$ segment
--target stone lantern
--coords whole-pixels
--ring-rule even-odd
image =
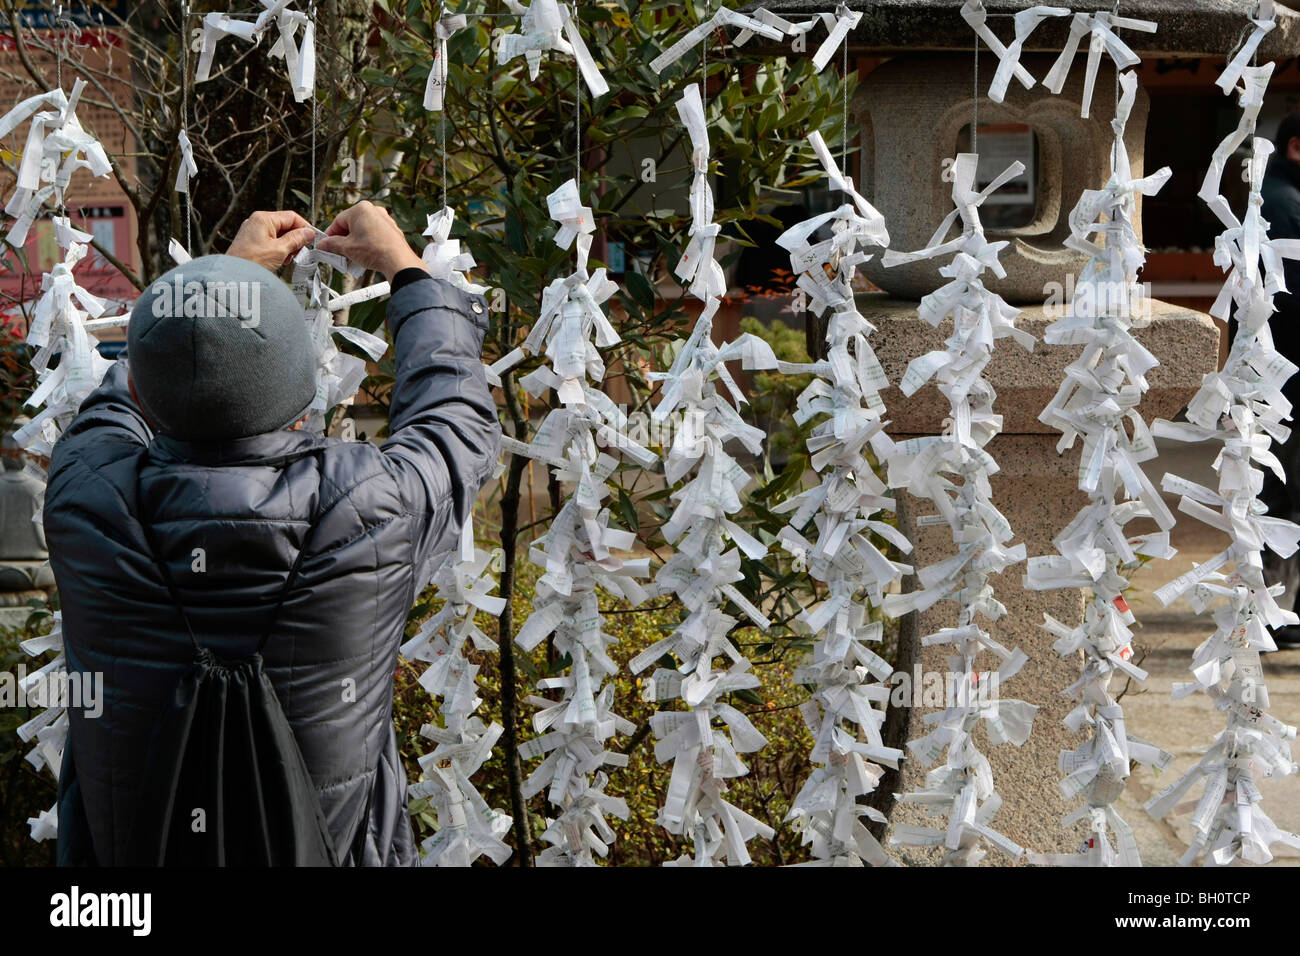
[[[979,56],[979,183],[986,182],[1017,158],[1029,169],[1001,205],[986,204],[981,211],[988,238],[1011,241],[1001,257],[1007,278],[984,277],[986,285],[1022,310],[1015,323],[1040,341],[1032,355],[1012,346],[997,349],[985,375],[997,392],[995,410],[1004,416],[1003,432],[987,447],[1001,468],[992,480],[995,501],[1031,556],[1054,554],[1051,541],[1087,501],[1077,489],[1077,449],[1057,454],[1058,433],[1037,420],[1081,348],[1043,345],[1043,330],[1060,316],[1061,295],[1083,266],[1084,256],[1064,247],[1068,215],[1084,188],[1099,188],[1108,178],[1116,79],[1113,61],[1103,55],[1088,120],[1079,116],[1088,41],[1082,43],[1060,96],[1040,85],[1066,40],[1069,17],[1044,20],[1027,41],[1021,61],[1039,83],[1027,90],[1013,80],[1001,105],[986,96],[998,60],[981,42]],[[976,43],[974,33],[960,16],[961,0],[848,0],[863,17],[849,39],[849,56],[888,57],[860,81],[850,108],[850,135],[860,147],[849,168],[862,193],[884,214],[895,251],[920,250],[952,207],[950,183],[943,180],[944,161],[971,148]],[[1073,703],[1059,693],[1079,678],[1079,661],[1059,658],[1041,624],[1045,613],[1074,626],[1085,608],[1082,591],[1024,591],[1021,564],[991,581],[1009,614],[990,628],[1001,643],[1022,648],[1031,658],[1007,693],[1040,706],[1031,739],[1024,747],[984,747],[1004,802],[996,820],[997,829],[1031,851],[1076,852],[1084,832],[1064,832],[1059,821],[1073,806],[1058,791],[1058,753],[1083,741],[1061,724]],[[877,258],[860,270],[885,292],[859,295],[859,311],[878,328],[871,341],[894,387],[882,392],[895,438],[940,434],[949,406],[932,384],[908,400],[896,388],[910,359],[943,346],[951,321],[934,329],[916,315],[918,300],[944,283],[935,260],[884,269]],[[1145,61],[1160,56],[1225,60],[1239,43],[1255,0],[1121,0],[1120,15],[1158,22],[1156,34],[1122,31],[1121,36]],[[1152,323],[1136,334],[1160,362],[1139,412],[1148,420],[1174,417],[1217,363],[1219,332],[1208,314],[1151,300]],[[901,621],[898,670],[944,671],[945,648],[920,648],[919,638],[956,621],[951,601]],[[916,547],[910,562],[920,569],[952,553],[948,527],[916,525],[927,503],[898,492],[899,526]],[[894,804],[893,794],[922,788],[927,767],[910,759],[883,780],[875,802],[896,823],[935,825],[918,807]],[[1300,16],[1280,6],[1276,26],[1259,47],[1260,61],[1300,54]],[[933,708],[890,709],[885,742],[895,747],[926,732],[922,720]],[[1135,176],[1143,175],[1143,141],[1150,100],[1140,91],[1125,134]],[[1031,0],[985,0],[990,30],[1009,43],[1014,13],[1033,5]],[[761,4],[780,16],[797,21],[835,6],[818,0]],[[907,863],[937,861],[937,851],[900,846],[890,851]],[[1112,0],[1075,0],[1058,4],[1080,13],[1115,9]],[[822,329],[809,328],[810,350],[820,347]],[[817,30],[807,41],[810,57],[823,33]],[[1204,169],[1209,156],[1187,158]]]

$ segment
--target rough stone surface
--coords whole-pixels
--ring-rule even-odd
[[[861,134],[858,176],[861,190],[886,217],[892,250],[915,251],[925,247],[944,217],[952,211],[952,183],[943,181],[944,163],[957,154],[958,133],[973,120],[971,55],[913,55],[897,56],[870,73],[852,100]],[[1069,234],[1068,214],[1083,190],[1096,188],[1108,179],[1115,82],[1113,69],[1106,60],[1099,72],[1089,120],[1079,117],[1085,71],[1073,69],[1059,97],[1038,85],[1028,91],[1013,81],[1003,104],[995,104],[984,95],[996,64],[994,56],[982,56],[980,123],[1024,123],[1034,128],[1039,146],[1036,177],[1037,219],[1025,227],[1002,230],[986,227],[988,237],[1011,242],[999,257],[1008,277],[985,276],[985,285],[1013,303],[1043,302],[1045,286],[1082,271],[1088,256],[1063,245]],[[898,297],[918,300],[944,283],[933,261],[920,261],[886,269],[879,256],[859,268],[874,284]],[[1143,176],[1144,136],[1150,97],[1140,88],[1126,130],[1126,144],[1134,176]],[[1053,62],[1050,56],[1026,56],[1021,60],[1034,76],[1045,76]],[[1140,238],[1140,204],[1134,220]],[[947,238],[957,235],[957,224]]]
[[[1186,57],[1224,57],[1238,44],[1244,22],[1256,8],[1256,0],[1124,0],[1121,14],[1156,21],[1160,28],[1153,34],[1122,30],[1121,36],[1140,56],[1174,55]],[[900,50],[970,50],[973,33],[959,14],[963,0],[846,0],[848,7],[864,14],[851,36],[851,51],[885,53]],[[1260,59],[1283,59],[1300,54],[1300,14],[1279,5],[1276,28],[1264,38],[1260,48]],[[1040,0],[985,0],[993,32],[1007,42],[1014,33],[1010,16],[1035,4]],[[1068,32],[1067,18],[1054,18],[1039,25],[1025,46],[1029,51],[1061,50]],[[828,10],[823,0],[775,0],[747,4],[742,10],[763,6],[778,14],[797,19]],[[1114,0],[1075,0],[1064,5],[1077,12],[1112,11]],[[758,36],[752,42],[766,49],[771,45]]]
[[[1000,341],[984,375],[999,394],[994,408],[1004,416],[1004,434],[1043,433],[1053,447],[1060,433],[1037,420],[1063,380],[1066,366],[1078,358],[1083,346],[1051,346],[1042,342],[1044,330],[1061,315],[1041,306],[1025,307],[1015,323],[1039,340],[1031,354],[1009,339]],[[1157,300],[1149,300],[1153,318],[1152,324],[1135,335],[1162,363],[1147,376],[1151,387],[1140,408],[1145,419],[1171,418],[1186,404],[1217,361],[1219,332],[1208,315]],[[935,329],[916,315],[916,304],[876,293],[857,296],[858,309],[878,329],[871,341],[891,384],[899,382],[911,358],[941,348],[952,327],[949,319]],[[893,384],[882,393],[891,423],[891,434],[939,434],[950,409],[946,399],[930,385],[906,399]]]
[[[1057,788],[1059,750],[1075,748],[1079,741],[1060,723],[1073,705],[1058,692],[1078,678],[1078,660],[1062,658],[1051,649],[1054,638],[1040,627],[1045,612],[1070,625],[1080,622],[1084,605],[1081,591],[1022,591],[1023,563],[991,578],[997,597],[1008,607],[1008,614],[994,624],[981,619],[980,625],[1007,648],[1021,647],[1030,661],[999,690],[1002,697],[1021,699],[1039,706],[1032,735],[1024,747],[990,745],[983,724],[976,731],[976,744],[990,761],[997,789],[1005,803],[990,825],[1026,848],[1042,852],[1074,851],[1079,837],[1064,833],[1058,821],[1070,809]],[[1076,466],[1069,456],[1057,456],[1048,435],[1000,435],[986,446],[1002,468],[992,479],[994,501],[1017,532],[1015,542],[1024,542],[1030,555],[1053,553],[1051,538],[1086,502],[1086,496],[1074,489]],[[908,514],[903,529],[915,545],[914,566],[920,568],[951,555],[954,547],[947,526],[915,528],[915,516],[933,512],[932,504],[908,496]],[[956,623],[956,604],[946,600],[922,615],[911,627],[919,638]],[[891,823],[944,827],[920,807],[900,803],[891,814]],[[930,848],[892,847],[898,861],[911,865],[935,865],[943,852]],[[904,762],[900,792],[923,789],[928,768],[911,759]],[[919,648],[920,671],[948,672],[946,648],[939,647]],[[929,731],[921,719],[941,707],[911,708],[907,740]],[[980,670],[996,670],[997,659],[988,653],[979,662]],[[1009,862],[1004,855],[992,850],[986,863],[1000,866]]]

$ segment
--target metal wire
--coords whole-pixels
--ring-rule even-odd
[[[979,100],[980,96],[979,69],[980,40],[977,34],[974,44],[974,84],[973,107],[973,116],[971,130],[971,149],[972,153],[978,153]]]
[[[447,88],[444,82],[442,92],[442,108],[439,112],[439,133],[441,164],[441,181],[442,209],[447,208],[448,200],[448,155],[446,133]],[[446,15],[445,4],[439,2],[439,22]],[[434,44],[439,44],[435,28]],[[448,69],[445,60],[442,65],[443,70]]]
[[[706,122],[707,124],[707,85],[708,47],[711,36],[706,34],[701,43],[701,73],[702,77],[701,86],[701,99]],[[706,0],[704,19],[706,23],[712,16],[712,0]]]
[[[317,217],[317,133],[318,117],[317,98],[314,83],[311,92],[311,212],[311,224],[315,225]],[[314,36],[315,32],[315,0],[310,0],[308,10],[308,16]]]
[[[843,74],[842,79],[843,85],[842,108],[842,144],[841,169],[842,175],[847,176],[848,128],[849,74],[849,39],[847,35],[843,38]]]
[[[189,114],[189,87],[188,83],[190,39],[188,33],[187,21],[190,13],[188,0],[182,0],[181,38],[182,56],[182,71],[181,75],[182,89],[181,109],[182,113],[182,129],[188,136]],[[189,185],[182,196],[185,219],[185,247],[187,251],[192,251],[192,200]],[[185,161],[182,155],[181,162]]]
[[[574,78],[575,112],[575,182],[581,192],[581,152],[582,146],[581,123],[581,72],[575,61]],[[576,1],[569,4],[575,31],[578,31],[578,18]]]

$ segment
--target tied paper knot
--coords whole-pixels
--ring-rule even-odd
[[[422,259],[434,277],[448,280],[457,287],[472,294],[482,294],[488,291],[488,287],[470,282],[464,274],[476,267],[476,262],[470,250],[462,250],[460,241],[449,237],[455,221],[454,211],[449,206],[427,216],[427,227],[422,234],[430,239],[422,253]]]
[[[499,42],[498,55],[502,65],[523,54],[528,67],[530,79],[535,80],[539,74],[542,52],[553,50],[574,56],[583,79],[593,97],[599,97],[609,92],[609,88],[585,44],[578,26],[573,20],[567,6],[562,6],[555,0],[532,0],[526,5],[515,0],[505,0],[507,8],[523,17],[518,32],[503,35]]]
[[[1014,18],[1014,39],[1010,45],[1004,45],[986,24],[988,13],[981,0],[966,0],[960,11],[961,16],[999,59],[999,64],[988,91],[989,98],[996,103],[1003,103],[1012,76],[1026,89],[1032,88],[1036,81],[1019,62],[1023,47],[1030,35],[1043,20],[1054,17],[1069,16],[1071,12],[1068,8],[1043,5],[1032,6],[1017,13]]]
[[[463,14],[441,16],[435,26],[435,38],[436,42],[433,62],[426,83],[422,107],[429,111],[442,111],[448,77],[448,42],[455,33],[467,27],[467,17]]]
[[[677,103],[678,114],[687,130],[692,147],[692,165],[694,170],[690,192],[691,223],[688,243],[674,271],[683,282],[688,282],[691,294],[704,301],[725,295],[727,289],[725,276],[721,267],[714,259],[714,250],[721,227],[713,223],[714,203],[708,176],[710,153],[703,103],[699,86],[691,85]]]
[[[95,177],[107,176],[112,171],[112,165],[101,144],[82,128],[74,111],[87,84],[80,78],[75,81],[71,94],[67,95],[60,89],[30,97],[14,106],[0,121],[0,138],[6,137],[24,122],[30,120],[28,135],[18,162],[15,189],[5,206],[5,213],[16,219],[5,238],[15,249],[24,245],[31,226],[40,215],[47,202],[60,203],[74,173],[85,168]],[[60,245],[66,249],[67,245],[61,236]]]
[[[198,167],[193,154],[193,147],[186,132],[183,128],[178,135],[178,145],[181,155],[174,187],[177,192],[188,194],[190,190],[190,184],[198,172]]]
[[[307,14],[289,8],[290,0],[258,0],[264,8],[255,20],[238,20],[219,12],[208,13],[204,17],[199,58],[195,78],[195,83],[209,80],[218,41],[224,36],[234,37],[256,45],[262,35],[274,27],[278,34],[270,52],[271,57],[283,58],[296,102],[302,102],[311,97],[314,91],[316,65],[315,50],[315,24]]]

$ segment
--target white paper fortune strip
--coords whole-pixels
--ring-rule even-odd
[[[1019,62],[1024,44],[1032,32],[1044,19],[1070,15],[1071,11],[1063,7],[1040,5],[1030,7],[1017,13],[1014,18],[1014,38],[1010,45],[1004,45],[986,24],[988,14],[981,0],[966,0],[960,11],[962,17],[994,54],[998,57],[999,63],[988,91],[989,98],[996,103],[1003,103],[1012,76],[1026,89],[1032,88],[1036,81]]]
[[[908,553],[911,543],[880,515],[895,508],[869,456],[887,462],[894,445],[884,432],[884,405],[879,392],[888,382],[867,338],[874,329],[856,309],[853,281],[857,265],[872,258],[865,250],[889,245],[884,218],[860,196],[836,167],[817,131],[809,138],[829,178],[853,201],[789,228],[776,242],[790,252],[791,268],[819,316],[830,308],[826,358],[807,366],[781,363],[781,371],[811,372],[816,376],[797,399],[796,423],[823,416],[807,441],[812,466],[821,476],[820,484],[785,501],[775,511],[795,513],[778,537],[783,547],[829,588],[824,602],[799,614],[796,623],[817,637],[811,660],[795,671],[795,683],[813,685],[813,695],[800,709],[814,742],[811,758],[816,767],[795,798],[789,814],[818,866],[894,865],[860,817],[885,823],[884,815],[858,800],[875,789],[887,766],[897,768],[903,752],[885,745],[880,732],[886,713],[875,706],[888,700],[891,665],[867,645],[882,638],[882,624],[871,621],[869,601],[879,607],[888,586],[913,569],[890,560],[871,539],[873,534]],[[815,543],[804,536],[810,521],[815,527]],[[818,241],[815,235],[829,227],[830,238]]]
[[[1187,423],[1155,422],[1153,435],[1176,440],[1223,442],[1214,466],[1219,478],[1217,491],[1166,473],[1161,484],[1167,492],[1181,495],[1179,509],[1230,536],[1229,548],[1155,592],[1165,607],[1184,594],[1198,614],[1214,606],[1215,632],[1197,649],[1191,667],[1194,681],[1173,686],[1176,698],[1203,691],[1226,717],[1227,726],[1192,769],[1152,798],[1144,807],[1154,818],[1191,810],[1192,839],[1182,864],[1269,863],[1274,842],[1300,848],[1300,836],[1279,829],[1263,810],[1257,779],[1297,773],[1290,748],[1297,731],[1267,712],[1270,703],[1259,654],[1276,648],[1268,629],[1300,622],[1295,611],[1282,610],[1274,599],[1284,591],[1283,584],[1268,585],[1261,572],[1264,547],[1284,557],[1296,552],[1300,526],[1268,514],[1259,497],[1265,465],[1285,482],[1282,464],[1269,449],[1273,440],[1285,441],[1292,407],[1280,389],[1298,368],[1276,350],[1269,324],[1275,294],[1285,290],[1282,259],[1300,257],[1300,241],[1271,239],[1261,215],[1261,187],[1272,143],[1252,134],[1273,62],[1261,68],[1235,66],[1243,82],[1238,91],[1244,122],[1217,151],[1202,194],[1226,229],[1216,241],[1215,263],[1229,275],[1211,314],[1226,319],[1231,311],[1239,326],[1223,370],[1208,375],[1186,410]],[[1226,156],[1248,136],[1252,137],[1248,171],[1250,194],[1241,220],[1234,216],[1221,189]],[[1204,783],[1199,801],[1182,802],[1198,782]]]
[[[677,110],[691,142],[693,175],[689,198],[691,218],[688,243],[674,272],[684,282],[689,282],[689,293],[706,302],[726,294],[726,280],[722,268],[715,260],[714,249],[721,227],[713,221],[714,201],[708,178],[710,159],[710,148],[700,87],[693,83],[677,103]]]
[[[840,45],[861,20],[862,12],[850,10],[845,4],[838,4],[834,12],[822,12],[800,23],[791,22],[763,8],[755,9],[752,15],[754,19],[790,37],[806,36],[820,23],[826,26],[828,34],[813,57],[814,71],[819,72],[824,69]],[[745,27],[734,39],[735,46],[741,46],[755,35],[755,29]]]
[[[588,275],[587,255],[594,226],[591,209],[581,205],[577,183],[571,179],[547,198],[552,218],[561,224],[554,241],[563,248],[576,246],[577,271],[555,280],[543,292],[540,315],[523,346],[490,367],[489,378],[496,378],[527,354],[545,354],[550,361],[519,381],[534,398],[552,390],[559,400],[527,444],[505,437],[502,449],[550,464],[557,479],[572,490],[545,535],[530,547],[529,559],[546,570],[537,584],[533,611],[514,639],[527,652],[552,635],[556,652],[572,661],[568,674],[539,680],[538,689],[561,691],[560,701],[530,695],[528,702],[540,708],[532,721],[538,736],[519,747],[522,760],[545,756],[523,785],[526,798],[544,790],[558,811],[541,837],[551,845],[536,858],[540,866],[594,865],[593,854],[604,857],[616,837],[605,816],[628,817],[626,801],[603,792],[608,779],[602,767],[627,765],[627,756],[605,748],[614,733],[630,734],[636,727],[612,712],[614,685],[602,683],[618,669],[608,650],[614,639],[603,631],[597,589],[637,606],[647,597],[646,588],[635,579],[649,575],[649,558],[620,557],[635,546],[635,533],[616,527],[605,501],[611,494],[607,481],[617,462],[597,446],[609,447],[645,468],[653,466],[658,457],[627,439],[627,421],[622,411],[597,387],[606,372],[597,347],[608,348],[621,341],[600,307],[617,288],[602,268]]]
[[[535,80],[539,74],[542,54],[549,49],[574,56],[581,75],[592,96],[598,97],[608,92],[609,88],[582,37],[578,25],[574,22],[566,5],[561,5],[555,0],[531,0],[527,4],[512,0],[505,0],[506,6],[513,12],[523,16],[518,32],[501,35],[497,56],[503,65],[521,54],[525,57],[531,79]]]
[[[198,167],[194,158],[192,144],[186,132],[183,128],[179,133],[178,144],[181,153],[175,185],[175,191],[185,193],[190,192],[190,184],[192,180],[198,173]]]
[[[946,829],[892,826],[890,844],[943,845],[943,865],[977,865],[985,855],[984,840],[1016,860],[1024,849],[988,826],[1001,804],[987,759],[976,748],[972,732],[985,719],[990,742],[1021,745],[1029,738],[1036,706],[1000,696],[998,688],[1028,660],[1022,650],[1008,650],[977,625],[976,614],[996,622],[1007,610],[995,597],[987,577],[1025,559],[1025,545],[1007,546],[1014,532],[992,502],[989,478],[998,468],[985,446],[1001,429],[1001,417],[992,411],[996,392],[982,376],[996,341],[1009,336],[1031,351],[1034,338],[1013,324],[1018,311],[982,285],[979,277],[986,269],[1005,277],[997,256],[1008,243],[987,241],[977,209],[994,190],[1024,171],[1021,163],[1014,163],[981,192],[973,186],[979,156],[963,152],[952,165],[954,210],[941,224],[926,248],[914,253],[887,252],[881,261],[887,267],[954,253],[953,262],[939,271],[951,281],[922,299],[917,313],[935,327],[951,314],[954,328],[943,349],[913,358],[899,387],[909,397],[933,377],[953,409],[944,434],[898,442],[888,468],[888,484],[934,502],[938,515],[921,522],[949,524],[958,553],[919,571],[920,590],[887,596],[882,607],[891,616],[926,609],[947,598],[960,604],[958,624],[922,638],[923,646],[951,644],[955,653],[947,660],[954,691],[946,709],[926,719],[935,729],[907,744],[916,759],[929,766],[947,751],[946,764],[927,774],[926,789],[899,797],[947,817]],[[990,651],[1003,662],[996,673],[977,672],[976,659],[982,650]],[[961,233],[948,242],[943,239],[960,217]]]
[[[1275,0],[1259,0],[1256,12],[1251,19],[1253,26],[1250,34],[1220,76],[1216,83],[1226,95],[1231,95],[1248,64],[1250,64],[1262,40],[1275,26]]]
[[[314,24],[308,15],[288,8],[290,0],[258,0],[264,8],[255,20],[239,20],[218,12],[209,13],[204,17],[199,59],[196,70],[195,83],[209,80],[218,40],[226,35],[256,44],[263,34],[275,26],[277,37],[270,51],[271,57],[283,57],[296,102],[303,102],[313,94],[315,80],[315,61]]]
[[[460,241],[449,237],[454,223],[454,211],[448,206],[438,212],[427,216],[427,229],[422,234],[430,239],[422,253],[422,258],[433,277],[446,279],[459,288],[472,294],[482,294],[489,291],[488,287],[470,282],[464,274],[476,267],[476,262],[468,250],[461,251]]]
[[[1081,625],[1073,628],[1046,615],[1044,628],[1058,637],[1053,649],[1065,657],[1084,656],[1079,680],[1062,692],[1079,704],[1063,721],[1074,733],[1087,729],[1090,737],[1077,749],[1060,752],[1061,790],[1068,801],[1081,795],[1084,804],[1065,818],[1067,828],[1087,816],[1090,830],[1078,854],[1029,854],[1028,861],[1045,865],[1141,865],[1132,831],[1111,806],[1124,790],[1131,760],[1165,769],[1173,756],[1127,733],[1122,707],[1111,694],[1112,677],[1145,680],[1146,673],[1131,662],[1133,616],[1123,594],[1131,586],[1125,573],[1140,566],[1140,556],[1165,559],[1173,555],[1168,533],[1175,520],[1139,464],[1157,456],[1154,440],[1136,407],[1149,387],[1145,375],[1159,363],[1134,337],[1131,330],[1150,324],[1137,276],[1145,255],[1134,229],[1137,195],[1154,195],[1172,176],[1168,166],[1143,179],[1133,179],[1123,135],[1137,92],[1136,73],[1121,74],[1122,95],[1115,120],[1110,179],[1102,189],[1084,191],[1069,218],[1071,233],[1066,245],[1088,255],[1067,314],[1045,330],[1047,344],[1085,347],[1080,357],[1066,369],[1066,379],[1038,419],[1064,433],[1057,450],[1062,452],[1083,437],[1078,486],[1091,500],[1053,540],[1060,557],[1031,557],[1023,583],[1027,589],[1089,588],[1092,595]],[[1154,518],[1161,531],[1127,539],[1123,526],[1137,518]],[[1128,500],[1116,503],[1121,489]]]
[[[690,50],[720,27],[740,28],[741,32],[737,39],[737,43],[743,43],[756,34],[772,39],[782,39],[786,31],[780,26],[772,25],[777,21],[788,27],[788,22],[759,10],[752,16],[736,12],[726,7],[719,7],[712,17],[700,23],[650,62],[650,69],[657,74],[682,58]]]
[[[431,111],[441,111],[443,106],[448,74],[448,41],[457,31],[466,27],[467,21],[465,14],[442,16],[435,25],[435,36],[436,42],[434,58],[426,83],[423,102],[424,109]]]
[[[325,414],[336,405],[349,404],[366,376],[366,360],[339,350],[333,341],[336,335],[356,345],[374,362],[387,352],[388,344],[384,338],[350,326],[333,324],[333,312],[337,310],[330,301],[330,277],[336,269],[358,278],[364,270],[342,256],[321,251],[314,243],[301,249],[294,259],[291,284],[304,309],[304,320],[308,326],[317,355],[316,395],[308,413],[307,429],[320,432],[325,429]],[[318,238],[325,233],[318,231]]]
[[[437,744],[434,750],[418,758],[424,778],[409,789],[413,798],[428,797],[435,809],[439,830],[422,843],[424,866],[462,867],[471,865],[479,856],[487,856],[499,865],[511,856],[511,848],[501,840],[512,824],[510,816],[502,810],[490,808],[469,780],[488,758],[503,729],[497,722],[487,726],[475,713],[481,702],[475,681],[480,667],[464,655],[467,640],[479,652],[495,651],[497,645],[474,624],[479,611],[495,617],[504,610],[505,598],[489,594],[498,586],[490,570],[492,554],[475,547],[471,520],[462,527],[459,549],[442,564],[431,582],[446,602],[400,650],[405,658],[430,663],[419,679],[421,687],[441,702],[442,725],[424,725],[419,734]]]
[[[1089,118],[1090,108],[1102,51],[1111,57],[1118,72],[1137,66],[1141,58],[1113,31],[1120,28],[1150,33],[1156,32],[1158,26],[1154,22],[1116,16],[1106,11],[1091,13],[1074,13],[1067,42],[1043,83],[1053,94],[1059,94],[1063,88],[1071,65],[1083,36],[1087,34],[1090,38],[1080,116]]]

